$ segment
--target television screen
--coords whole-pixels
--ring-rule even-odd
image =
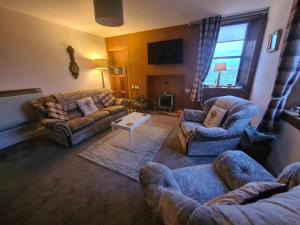
[[[182,63],[182,58],[183,40],[181,39],[173,39],[175,40],[171,40],[156,42],[148,43],[148,64],[173,64]]]

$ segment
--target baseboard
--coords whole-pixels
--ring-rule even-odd
[[[0,150],[4,149],[5,148],[18,143],[22,141],[30,139],[39,135],[44,131],[44,128],[39,125],[36,123],[32,123],[23,126],[8,130],[7,130],[0,132]]]

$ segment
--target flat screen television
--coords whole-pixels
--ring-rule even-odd
[[[148,64],[175,64],[182,63],[183,39],[175,39],[173,40],[169,40],[165,41],[155,42],[148,43]]]

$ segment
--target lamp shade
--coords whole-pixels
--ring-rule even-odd
[[[107,69],[108,65],[107,60],[105,59],[97,59],[93,60],[93,68],[96,69]]]
[[[224,63],[216,63],[214,69],[215,72],[221,72],[226,71],[226,64]]]
[[[123,9],[122,0],[94,0],[94,5],[95,19],[97,23],[101,25],[113,27],[122,26],[124,22],[123,19]]]

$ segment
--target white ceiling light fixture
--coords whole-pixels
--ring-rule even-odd
[[[121,26],[124,24],[123,15],[123,9],[122,0],[94,0],[94,5],[95,19],[98,24],[106,26],[113,27]]]

